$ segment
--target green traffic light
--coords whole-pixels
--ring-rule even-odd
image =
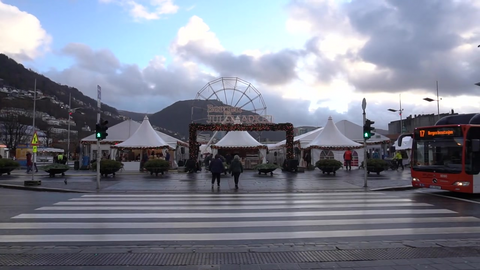
[[[101,138],[101,133],[99,132],[96,133],[96,138]]]

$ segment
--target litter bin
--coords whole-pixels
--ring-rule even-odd
[[[79,170],[79,162],[80,161],[76,160],[74,162],[74,170]]]

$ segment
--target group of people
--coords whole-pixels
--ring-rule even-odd
[[[353,154],[350,148],[345,151],[343,155],[345,167],[347,171],[351,171],[351,165],[353,158]],[[392,160],[396,165],[397,169],[401,167],[403,171],[404,170],[403,159],[402,153],[400,151],[396,151],[394,155]],[[378,150],[375,150],[372,155],[373,160],[374,159],[380,159],[380,154],[379,156]],[[370,156],[367,152],[367,158],[370,158]]]
[[[212,175],[212,190],[214,187],[216,181],[217,187],[220,188],[220,178],[221,174],[225,172],[226,169],[223,163],[223,160],[220,155],[217,154],[209,163],[208,168]],[[239,156],[235,155],[231,161],[229,165],[229,169],[234,178],[235,189],[238,189],[239,179],[241,173],[243,173],[243,164],[242,164]]]
[[[35,172],[38,172],[38,170],[36,162],[34,162],[32,158],[33,156],[31,152],[27,152],[26,157],[26,161],[27,169],[26,173],[29,173],[35,169]],[[63,155],[65,154],[58,154],[53,157],[53,163],[62,164],[66,164],[67,162],[67,158]]]

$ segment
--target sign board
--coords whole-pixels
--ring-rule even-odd
[[[37,146],[33,146],[33,153],[37,153]]]
[[[244,110],[240,108],[236,107],[226,106],[214,106],[209,104],[207,107],[207,123],[212,123],[233,124],[238,121],[243,124],[273,123],[273,117],[270,115],[260,115],[251,113],[247,114],[243,114]]]
[[[38,137],[37,132],[35,132],[32,138],[31,143],[33,145],[38,145]]]

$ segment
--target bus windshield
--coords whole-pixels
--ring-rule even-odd
[[[461,129],[459,128],[449,128],[449,133],[445,132],[445,128],[435,128],[417,131],[415,131],[414,137],[415,137],[413,146],[412,169],[418,171],[433,172],[456,173],[462,173],[462,164],[463,138]]]

